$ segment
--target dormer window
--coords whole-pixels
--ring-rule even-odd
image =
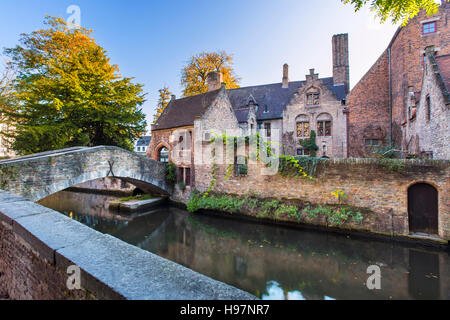
[[[320,94],[317,92],[310,92],[306,94],[306,104],[311,106],[312,105],[319,105],[320,103]]]
[[[437,23],[436,21],[432,21],[434,22],[423,23],[423,30],[422,28],[423,35],[425,35],[432,34],[437,32]]]
[[[268,107],[269,106],[265,105],[264,113],[268,113],[269,112]]]

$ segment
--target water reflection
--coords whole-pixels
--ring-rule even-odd
[[[132,219],[118,216],[105,208],[104,204],[108,199],[102,196],[62,192],[43,200],[42,204],[62,212],[71,212],[74,218],[102,232],[110,234],[127,242],[171,260],[211,277],[250,292],[263,299],[318,300],[351,299],[449,299],[449,256],[447,252],[412,248],[397,244],[355,239],[331,234],[252,224],[239,221],[189,214],[181,209],[165,207],[150,214]],[[382,289],[372,291],[366,288],[367,267],[374,264],[380,265],[382,274]]]

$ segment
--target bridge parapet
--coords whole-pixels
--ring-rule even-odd
[[[116,177],[136,185],[144,191],[168,195],[172,193],[172,186],[165,181],[165,164],[144,157],[117,147],[107,146],[91,147],[79,147],[42,153],[32,155],[9,160],[0,161],[0,189],[22,196],[34,201],[40,200],[52,194],[78,184],[105,177]]]

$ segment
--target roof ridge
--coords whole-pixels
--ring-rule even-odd
[[[222,89],[217,89],[217,90],[205,92],[206,93],[200,93],[195,95],[179,98],[175,99],[175,101],[187,100],[188,99],[198,97],[202,95],[204,95],[216,92],[220,91]]]

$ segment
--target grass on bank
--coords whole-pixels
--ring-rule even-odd
[[[360,223],[364,220],[364,215],[366,210],[344,204],[328,205],[321,205],[313,204],[299,200],[287,200],[265,199],[247,196],[241,197],[236,195],[220,194],[212,194],[210,193],[205,196],[195,191],[186,205],[189,212],[196,212],[202,209],[211,210],[215,210],[230,213],[244,213],[258,218],[285,221],[306,222],[309,220],[325,218],[328,223],[335,225],[341,225],[347,222]]]
[[[140,194],[142,195],[131,196],[119,199],[118,201],[121,202],[138,201],[140,201],[149,200],[154,198],[156,198],[148,194]]]

